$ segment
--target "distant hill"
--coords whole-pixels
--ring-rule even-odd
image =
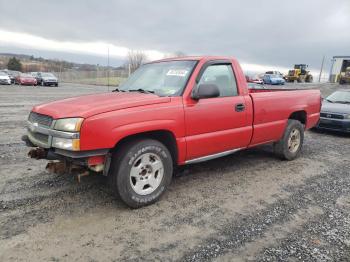
[[[22,65],[22,71],[25,72],[40,71],[44,72],[48,71],[53,72],[61,72],[69,70],[82,71],[97,71],[97,65],[89,64],[76,63],[63,60],[53,59],[46,59],[42,57],[36,57],[32,55],[19,54],[7,53],[0,53],[0,69],[6,69],[8,61],[11,57],[15,57],[21,61]],[[107,69],[107,66],[99,66],[98,69],[101,70]],[[118,68],[110,66],[110,69],[118,69]]]

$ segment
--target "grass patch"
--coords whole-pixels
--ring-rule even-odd
[[[94,85],[100,85],[107,86],[108,84],[108,78],[106,77],[101,77],[97,78],[89,78],[75,79],[68,81],[64,81],[66,82],[77,83],[81,84]],[[126,78],[122,77],[109,77],[109,85],[114,86],[116,86],[124,82],[125,82]]]

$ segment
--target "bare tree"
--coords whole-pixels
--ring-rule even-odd
[[[141,51],[130,50],[128,53],[128,64],[127,64],[131,73],[133,72],[141,66],[146,59],[146,54]]]

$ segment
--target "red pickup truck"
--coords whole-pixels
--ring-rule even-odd
[[[321,99],[319,90],[248,89],[245,77],[238,62],[231,57],[204,57],[190,57],[160,60],[143,65],[123,84],[111,93],[96,94],[66,99],[36,106],[32,110],[28,119],[28,131],[24,139],[28,145],[36,147],[33,156],[53,160],[59,160],[65,163],[83,166],[108,176],[113,191],[129,206],[135,208],[155,203],[171,183],[174,167],[209,160],[244,149],[267,143],[273,143],[276,154],[284,159],[292,160],[300,154],[304,137],[304,131],[316,125],[320,115]]]

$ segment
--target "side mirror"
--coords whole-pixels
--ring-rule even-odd
[[[220,92],[218,87],[214,84],[200,84],[199,86],[195,88],[192,94],[192,98],[195,100],[197,100],[205,98],[211,98],[218,97],[220,96]]]

